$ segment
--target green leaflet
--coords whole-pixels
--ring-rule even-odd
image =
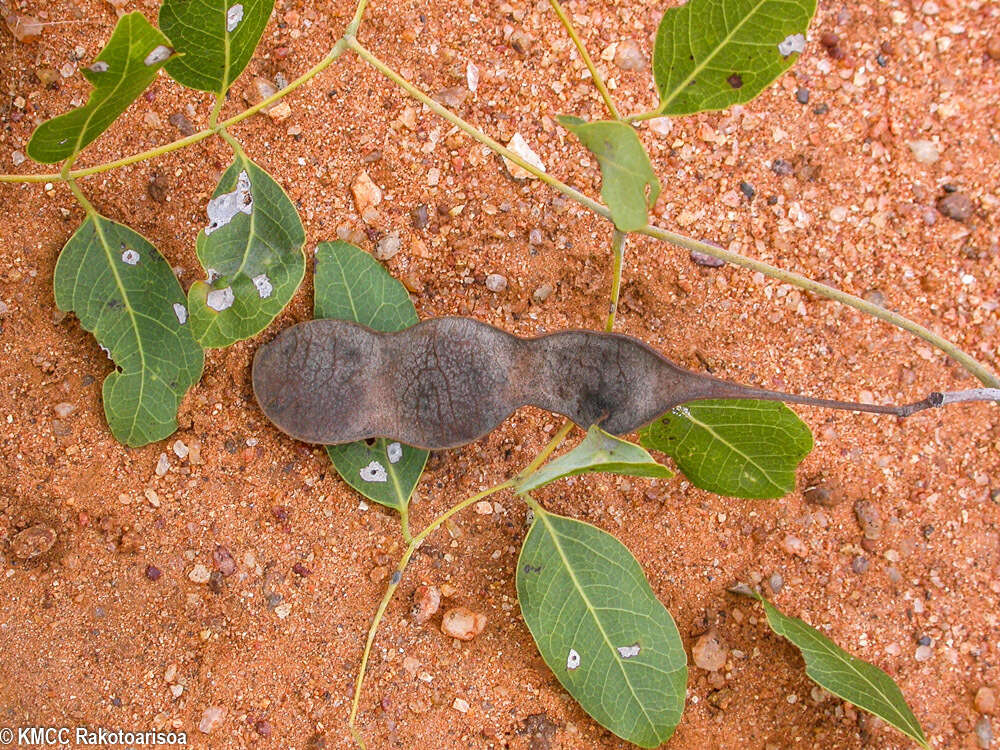
[[[56,163],[75,155],[103,133],[115,120],[151,83],[159,70],[174,53],[169,40],[148,22],[140,12],[132,12],[120,18],[108,43],[89,67],[82,69],[83,76],[95,87],[85,105],[43,123],[35,130],[26,148],[27,154],[36,161],[44,163]]]
[[[391,276],[371,255],[347,242],[321,243],[316,249],[314,316],[354,321],[380,331],[394,331],[404,329],[418,322],[417,312],[404,286]],[[364,441],[326,447],[327,453],[341,477],[361,494],[382,505],[399,510],[405,509],[420,477],[429,453],[395,441],[379,439],[370,446]]]
[[[723,495],[756,499],[778,498],[794,490],[796,467],[813,447],[811,431],[790,408],[779,402],[747,400],[702,400],[679,406],[641,431],[640,442],[643,447],[664,452],[675,460],[681,472],[697,487]]]
[[[188,294],[192,333],[204,348],[224,347],[257,334],[267,326],[289,302],[304,277],[305,261],[302,249],[305,233],[294,204],[271,176],[240,152],[222,177],[208,206],[209,225],[198,234],[196,249],[199,260],[212,282],[197,281],[191,287]]]
[[[545,662],[563,686],[596,721],[625,740],[644,747],[655,747],[669,739],[678,723],[684,706],[687,674],[685,650],[672,617],[655,596],[637,561],[618,540],[598,528],[536,508],[534,520],[523,545],[517,565],[516,582],[521,612]]]
[[[887,673],[877,667],[846,652],[820,632],[800,619],[785,615],[763,597],[744,586],[739,586],[732,591],[757,599],[765,609],[768,623],[774,632],[792,642],[800,651],[805,661],[807,676],[830,693],[883,719],[925,748],[930,747],[919,723],[897,685]]]
[[[560,115],[559,121],[565,128],[576,135],[584,146],[598,158],[602,174],[602,198],[609,208],[616,227],[623,232],[637,231],[648,224],[648,210],[655,202],[660,192],[660,184],[651,164],[647,153],[633,128],[626,123],[615,121],[586,122],[580,118]]]
[[[589,428],[586,438],[576,448],[554,460],[515,485],[518,493],[530,491],[565,477],[587,473],[603,472],[635,476],[668,478],[673,476],[673,472],[655,461],[648,453],[639,446],[608,434],[595,425]]]
[[[732,105],[749,101],[762,91],[795,61],[805,42],[805,35],[816,8],[816,0],[691,0],[683,6],[668,9],[663,15],[656,37],[652,64],[655,81],[660,94],[659,114],[680,115],[727,108]]]
[[[84,328],[93,333],[120,369],[108,375],[103,384],[103,402],[108,425],[116,439],[133,447],[165,438],[177,429],[176,412],[184,392],[200,378],[205,357],[190,333],[182,290],[168,263],[146,239],[129,228],[99,215],[90,215],[69,240],[58,258],[54,276],[55,302],[60,309],[75,312]]]
[[[274,0],[164,0],[159,13],[159,25],[173,41],[177,51],[183,55],[171,61],[166,67],[167,73],[184,86],[214,93],[224,93],[243,70],[251,58],[273,10]]]

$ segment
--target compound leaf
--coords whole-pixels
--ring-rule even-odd
[[[176,412],[183,395],[201,376],[204,357],[185,322],[187,317],[183,292],[169,264],[146,239],[129,228],[97,214],[89,216],[64,247],[57,261],[54,276],[55,302],[60,309],[75,312],[84,328],[90,331],[120,369],[107,376],[103,385],[104,410],[110,428],[116,440],[135,447],[165,438],[177,429]]]
[[[659,114],[680,115],[725,108],[753,99],[793,63],[804,47],[805,35],[816,8],[816,0],[691,0],[682,6],[668,9],[663,16],[657,32],[652,63],[654,77],[660,96]]]
[[[559,116],[559,121],[568,130],[578,137],[582,144],[596,156],[600,165],[602,176],[602,198],[609,208],[616,227],[624,233],[644,228],[648,222],[648,209],[655,203],[660,191],[660,184],[651,164],[647,153],[633,128],[624,122],[614,121],[587,122],[577,117]]]
[[[764,607],[769,625],[774,632],[790,641],[799,649],[806,663],[806,674],[817,684],[834,695],[881,718],[925,748],[929,746],[920,724],[905,700],[899,687],[888,674],[879,668],[848,653],[816,629],[798,618],[787,616],[757,593],[741,585],[733,591],[756,598]]]
[[[550,462],[517,484],[515,489],[519,492],[527,492],[565,477],[587,473],[602,472],[634,476],[668,478],[673,476],[673,471],[656,462],[642,447],[611,435],[595,425],[590,427],[584,440],[571,451]]]
[[[369,254],[345,241],[320,244],[316,250],[314,314],[315,318],[332,318],[357,322],[379,331],[394,331],[404,329],[418,322],[416,310],[404,286],[396,280]],[[346,482],[366,497],[384,506],[400,510],[406,507],[421,475],[429,452],[394,441],[379,438],[370,445],[364,441],[326,447],[327,452],[335,468]]]
[[[75,155],[104,132],[151,83],[159,70],[175,53],[167,37],[151,25],[140,12],[132,12],[120,18],[109,41],[91,65],[81,71],[94,88],[86,105],[42,123],[34,132],[26,147],[28,156],[41,163],[56,163]]]
[[[621,738],[643,747],[657,747],[671,736],[680,719],[685,700],[687,674],[685,649],[671,615],[655,596],[637,561],[620,541],[594,526],[537,509],[520,554],[515,580],[522,614],[543,658],[558,680],[590,716]]]
[[[208,276],[208,281],[196,281],[188,292],[192,332],[199,343],[206,348],[224,347],[257,334],[267,326],[289,302],[304,277],[305,261],[302,249],[305,233],[294,204],[269,174],[240,152],[223,175],[208,205],[209,225],[198,234],[196,248],[198,257]]]
[[[640,432],[640,442],[645,448],[662,451],[674,459],[682,473],[697,487],[723,495],[760,499],[780,497],[794,490],[796,467],[812,448],[812,436],[809,429],[790,408],[779,402],[747,400],[703,400],[677,407]]]
[[[243,70],[251,58],[273,10],[274,0],[244,0],[237,2],[230,0],[165,0],[159,12],[159,25],[172,40],[181,56],[167,64],[166,69],[170,76],[186,87],[220,94],[226,91]]]

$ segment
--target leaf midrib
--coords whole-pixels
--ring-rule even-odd
[[[777,483],[771,476],[769,472],[751,456],[745,453],[723,437],[710,425],[703,422],[694,417],[689,407],[688,412],[682,416],[706,431],[715,439],[727,447],[734,453],[740,456],[749,464],[756,468],[760,473],[774,488],[780,491],[784,491],[784,488]]]
[[[536,508],[535,513],[536,518],[541,520],[550,536],[568,575],[591,616],[595,622],[608,649],[612,651],[612,660],[618,667],[634,701],[638,705],[654,736],[659,737],[656,726],[649,715],[643,703],[636,694],[628,674],[620,660],[614,657],[614,645],[596,614],[596,609],[591,603],[582,585],[577,578],[560,542],[558,534],[550,522],[546,511]]]

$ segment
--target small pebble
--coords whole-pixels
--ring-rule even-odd
[[[429,218],[428,215],[428,208],[426,204],[421,204],[410,210],[411,224],[415,229],[422,230],[427,226]]]
[[[56,541],[57,536],[55,531],[50,527],[44,524],[36,524],[16,534],[11,541],[11,550],[16,558],[24,560],[35,558],[50,550]]]
[[[389,260],[399,253],[401,246],[401,239],[398,231],[392,231],[378,241],[375,251],[375,257],[379,260]]]
[[[162,204],[166,203],[169,192],[169,182],[166,177],[155,171],[147,185],[147,193],[152,201]]]
[[[166,474],[170,466],[166,453],[161,452],[158,458],[155,468],[155,474],[162,477]]]
[[[356,208],[359,214],[367,221],[366,215],[370,217],[370,213],[382,201],[383,195],[382,190],[372,180],[366,171],[362,171],[356,177],[351,186],[351,190]]]
[[[801,87],[796,90],[796,98],[797,102],[803,105],[808,104],[810,97],[810,91],[806,88]]]
[[[500,274],[493,273],[488,275],[485,280],[485,285],[490,291],[498,293],[504,291],[508,285],[508,281],[506,277]]]
[[[68,417],[76,410],[76,405],[66,402],[62,402],[57,404],[52,408],[57,417],[64,419]]]
[[[748,200],[752,200],[756,193],[755,188],[749,183],[745,181],[740,181],[739,188],[742,193]]]
[[[521,134],[516,132],[506,146],[523,160],[541,172],[545,172],[545,167],[540,157],[535,153]],[[516,179],[536,179],[535,175],[527,170],[503,157],[504,163],[510,175]]]
[[[452,707],[456,710],[462,713],[466,713],[469,711],[470,705],[467,701],[461,698],[455,698],[453,702]]]
[[[977,713],[988,715],[994,715],[996,711],[996,694],[992,688],[984,686],[977,691],[974,702]]]
[[[829,106],[825,103],[821,103],[813,108],[813,114],[820,116],[827,114],[829,111]]]
[[[188,578],[193,582],[199,584],[207,584],[211,576],[210,572],[206,566],[200,563],[195,565],[188,575]]]
[[[794,172],[794,166],[787,160],[778,158],[773,160],[771,164],[771,171],[780,176],[791,176]]]
[[[197,131],[193,125],[183,113],[176,113],[168,117],[168,122],[178,130],[182,136],[188,136],[192,135]]]
[[[844,498],[844,494],[839,483],[833,480],[827,479],[814,482],[803,491],[803,497],[807,502],[825,507],[833,507],[842,502]]]
[[[14,166],[19,166],[26,161],[26,157],[24,153],[19,150],[15,150],[11,155],[11,159]]]
[[[975,731],[978,747],[982,750],[989,750],[992,743],[993,735],[991,723],[989,717],[983,716],[978,719],[975,726]]]
[[[866,573],[870,566],[869,559],[861,555],[857,555],[852,558],[851,567],[853,572],[860,575]]]
[[[940,157],[939,151],[937,146],[934,142],[929,140],[920,139],[907,142],[907,144],[913,154],[917,162],[924,164],[932,164],[938,161]]]
[[[543,241],[543,234],[541,229],[535,228],[529,231],[529,244],[536,246],[541,245]]]
[[[870,500],[860,499],[854,504],[854,510],[857,521],[866,539],[872,540],[876,540],[880,538],[882,534],[882,521],[880,513],[877,507]]]
[[[301,577],[307,577],[311,575],[312,571],[301,562],[296,562],[292,567],[292,572]]]
[[[793,535],[786,535],[781,543],[782,549],[787,553],[804,559],[808,554],[808,550],[804,542],[799,538]]]
[[[632,39],[627,39],[618,43],[614,58],[614,64],[622,70],[635,71],[646,69],[647,61],[638,43]]]
[[[438,610],[440,605],[441,597],[439,589],[435,586],[421,585],[414,590],[413,597],[413,615],[414,619],[417,624],[424,624],[429,621]]]
[[[445,635],[462,640],[471,640],[483,631],[487,622],[486,616],[463,607],[458,607],[446,611],[443,615],[441,629]]]
[[[932,650],[930,646],[922,645],[916,649],[914,659],[919,662],[926,662],[932,657]]]
[[[699,637],[692,647],[692,659],[699,668],[708,671],[714,671],[721,670],[725,665],[728,654],[728,646],[718,633],[713,629]]]
[[[938,211],[943,215],[956,221],[962,222],[968,219],[972,216],[974,209],[972,201],[964,194],[960,192],[952,192],[938,200],[936,206]]]
[[[771,589],[774,593],[778,593],[782,590],[784,583],[783,575],[775,571],[769,578],[768,582]]]
[[[150,564],[146,566],[145,574],[148,579],[154,582],[160,579],[162,575],[162,571],[155,566]]]
[[[721,267],[725,265],[725,261],[716,257],[697,250],[691,250],[689,254],[690,259],[696,264],[701,266],[715,268]]]
[[[986,50],[989,57],[993,60],[1000,61],[1000,35],[994,35],[988,39],[986,46]]]
[[[553,292],[552,284],[544,283],[535,289],[532,295],[532,298],[535,303],[540,304],[544,302]]]
[[[223,576],[228,577],[234,574],[237,568],[235,560],[227,547],[218,544],[213,552],[213,561],[217,569]]]
[[[217,730],[224,722],[227,712],[226,707],[213,706],[208,708],[204,711],[198,726],[199,731],[206,734],[210,734]]]
[[[257,734],[265,738],[269,738],[272,734],[272,727],[268,721],[264,720],[259,720],[254,723],[254,728]]]

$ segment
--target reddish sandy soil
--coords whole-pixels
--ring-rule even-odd
[[[208,358],[204,378],[186,397],[176,437],[137,450],[115,443],[104,422],[99,387],[112,365],[73,317],[56,312],[50,287],[55,259],[83,215],[67,189],[37,185],[0,185],[4,227],[0,239],[0,728],[36,725],[183,729],[197,747],[351,747],[345,724],[365,632],[401,546],[395,518],[375,507],[364,510],[319,449],[294,442],[270,426],[252,401],[248,365],[255,348],[285,325],[311,317],[309,281],[269,331]],[[685,482],[596,477],[561,483],[538,494],[548,508],[598,524],[631,547],[688,644],[713,625],[731,650],[725,670],[712,675],[692,666],[687,709],[670,748],[906,748],[902,736],[827,696],[817,701],[796,650],[768,632],[755,607],[724,592],[735,581],[783,579],[774,601],[897,678],[936,748],[976,748],[974,692],[1000,685],[1000,440],[995,409],[980,404],[921,414],[906,421],[801,408],[817,443],[799,471],[801,489],[817,476],[840,485],[831,508],[809,503],[799,491],[779,501],[739,501],[698,491]],[[822,4],[801,62],[746,108],[677,120],[669,133],[640,130],[665,187],[654,220],[876,299],[932,327],[996,369],[1000,294],[1000,63],[987,55],[988,37],[1000,34],[1000,7],[989,2]],[[387,192],[377,232],[400,230],[404,248],[386,266],[412,288],[419,315],[468,314],[522,335],[603,323],[609,286],[609,227],[539,183],[513,181],[498,160],[420,107],[407,128],[409,100],[349,54],[291,97],[288,120],[256,116],[234,130],[249,152],[283,184],[300,208],[311,248],[341,231],[364,235],[348,187],[362,168]],[[625,745],[584,715],[545,668],[520,617],[513,584],[516,552],[525,532],[525,506],[501,494],[499,514],[465,513],[430,538],[409,569],[377,640],[360,717],[373,748],[617,748]],[[973,385],[973,380],[924,343],[848,309],[731,267],[705,269],[674,248],[644,240],[630,243],[619,330],[641,337],[680,363],[739,380],[816,395],[895,401]],[[553,122],[558,113],[600,117],[600,104],[548,4],[375,2],[360,37],[427,91],[465,90],[466,64],[477,64],[482,82],[457,110],[502,141],[520,131],[556,176],[596,196],[600,182],[595,162]],[[0,30],[0,165],[9,173],[36,124],[86,97],[87,83],[76,73],[45,89],[34,73],[93,58],[113,27],[116,12],[106,1],[24,0],[17,6],[50,22],[39,42],[22,45]],[[182,152],[86,179],[82,187],[102,212],[139,230],[180,270],[184,288],[201,275],[193,249],[207,200],[231,155],[223,141],[209,140]],[[413,504],[415,528],[462,498],[511,475],[532,458],[559,423],[551,415],[526,408],[480,442],[433,456]],[[348,3],[279,2],[261,45],[225,111],[237,113],[253,75],[294,78],[321,58],[352,13]],[[203,128],[212,103],[162,77],[80,161],[92,165],[180,137],[167,118],[179,111]],[[569,3],[593,55],[629,37],[648,52],[663,3]],[[445,606],[467,606],[489,617],[486,631],[466,644],[411,620],[410,596],[419,582],[451,587]],[[635,113],[655,102],[650,76],[601,61],[622,110]],[[40,558],[17,559],[12,538],[35,523],[51,526],[58,539]],[[230,550],[237,572],[211,586],[188,579],[195,564],[212,569],[218,544]],[[972,216],[957,222],[934,208],[948,184],[972,200]],[[865,543],[852,507],[864,497],[883,520],[881,536]],[[940,160],[920,164],[907,144],[921,138],[938,144]],[[226,719],[210,736],[197,730],[206,708],[224,707]],[[409,212],[422,202],[432,207],[429,226],[415,230]],[[200,463],[173,454],[175,439],[200,448]],[[824,30],[840,37],[836,58],[818,42]],[[526,55],[511,48],[511,31],[531,35]],[[483,284],[496,271],[510,280],[501,294]],[[266,604],[266,593],[280,595],[285,618]],[[789,534],[803,542],[800,556],[784,550]],[[931,646],[928,661],[914,659],[921,637]],[[545,283],[555,290],[542,304],[532,294]],[[155,2],[124,2],[155,17]],[[775,174],[774,159],[789,161],[792,174]],[[165,476],[153,471],[162,453],[170,460]],[[155,175],[166,195],[147,192]]]

